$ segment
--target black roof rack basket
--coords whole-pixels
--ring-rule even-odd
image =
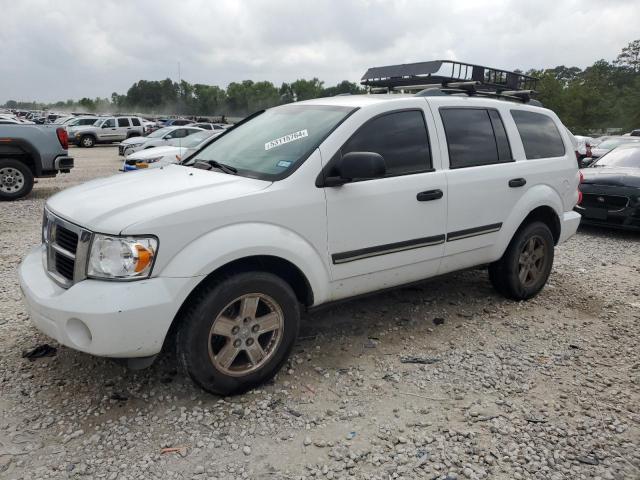
[[[534,92],[538,79],[520,73],[450,60],[436,60],[431,61],[369,68],[361,79],[361,84],[373,88],[385,88],[389,91],[393,89],[412,88],[425,88],[431,85],[440,85],[445,88],[456,82],[475,82],[475,91],[483,91],[494,92],[498,94],[507,91],[512,94],[516,91],[527,90]]]

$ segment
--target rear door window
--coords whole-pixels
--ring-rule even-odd
[[[527,159],[534,159],[558,157],[565,155],[565,148],[564,143],[555,123],[549,116],[539,113],[522,110],[510,110],[520,135],[524,147],[525,153]]]
[[[502,120],[497,110],[480,108],[447,108],[440,108],[440,113],[446,136],[448,148],[450,168],[453,169],[494,164],[513,161],[510,146]]]
[[[432,168],[432,164],[427,129],[422,112],[418,110],[408,110],[385,114],[368,121],[348,140],[341,150],[341,154],[364,151],[379,153],[385,160],[387,171],[386,176],[394,176],[427,171]]]
[[[131,121],[133,126],[139,126],[141,125],[139,119],[134,117],[130,119],[132,120]]]
[[[118,127],[128,127],[130,126],[128,118],[119,118],[117,119],[118,125]]]

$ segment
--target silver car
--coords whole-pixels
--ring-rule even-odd
[[[203,131],[203,129],[191,126],[177,126],[175,127],[165,127],[155,131],[145,137],[136,137],[125,140],[119,144],[119,155],[128,155],[134,152],[145,149],[165,145],[172,144],[172,141],[181,139],[197,132]]]

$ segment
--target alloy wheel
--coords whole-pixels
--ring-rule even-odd
[[[519,279],[524,287],[529,287],[535,284],[541,277],[544,274],[545,268],[546,248],[543,240],[539,235],[534,235],[528,239],[521,251],[518,262],[518,273]]]
[[[277,350],[281,342],[284,324],[284,316],[281,308],[271,297],[258,293],[244,294],[231,302],[216,317],[211,327],[208,340],[209,358],[215,368],[224,374],[237,377],[249,374],[261,368],[273,355]]]

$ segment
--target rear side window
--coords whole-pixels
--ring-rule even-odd
[[[119,118],[117,119],[118,123],[118,127],[126,127],[130,126],[128,118]]]
[[[529,111],[519,110],[511,110],[511,113],[521,137],[527,159],[535,159],[555,157],[559,157],[565,155],[565,147],[561,136],[553,120],[546,115]]]
[[[363,125],[346,143],[341,150],[341,154],[364,151],[380,153],[386,162],[387,176],[392,176],[429,171],[432,167],[427,130],[422,112],[417,110],[390,113],[374,118]]]
[[[139,119],[134,117],[132,117],[131,120],[133,126],[139,126],[141,125]]]
[[[440,113],[447,139],[450,167],[452,169],[494,164],[512,161],[512,154],[504,126],[500,116],[497,110],[477,108],[442,108]]]

